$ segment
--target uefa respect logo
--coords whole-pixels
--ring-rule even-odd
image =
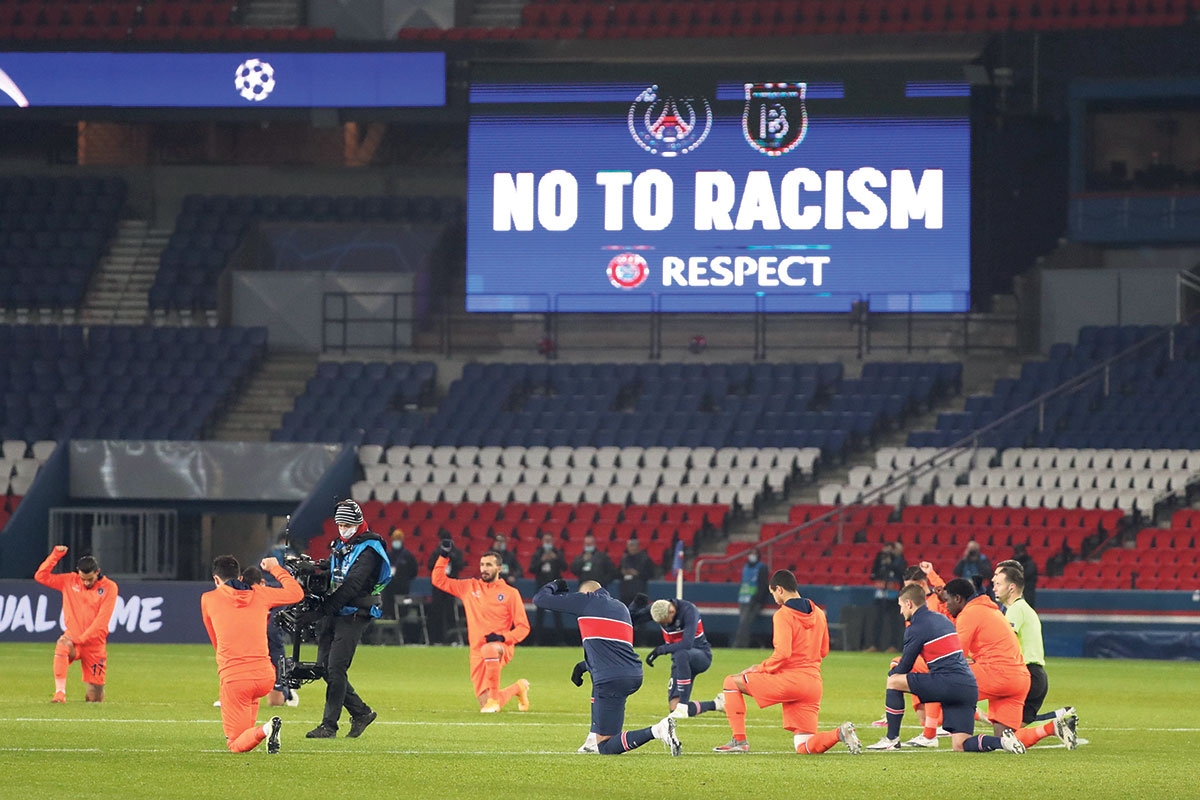
[[[606,271],[609,280],[613,286],[620,289],[629,290],[636,288],[645,282],[649,275],[649,267],[645,258],[635,253],[621,253],[610,260],[607,266]]]
[[[242,98],[252,102],[260,102],[269,96],[276,86],[273,67],[270,63],[257,59],[248,59],[237,67],[235,74],[235,87]]]

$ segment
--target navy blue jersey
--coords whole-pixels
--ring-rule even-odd
[[[946,677],[957,676],[974,680],[974,676],[965,658],[955,625],[948,618],[921,606],[913,614],[904,635],[902,656],[898,664],[888,674],[908,674],[919,656],[923,658],[931,675]]]
[[[532,600],[536,607],[577,615],[586,661],[593,683],[619,677],[642,676],[641,660],[633,649],[633,627],[628,608],[601,588],[593,593],[573,593],[553,594],[553,584],[547,584],[539,590]]]
[[[711,647],[706,637],[702,619],[696,606],[690,602],[679,598],[670,601],[675,607],[676,611],[672,620],[665,625],[660,625],[665,643],[659,648],[660,652],[668,654],[696,649],[711,653]]]

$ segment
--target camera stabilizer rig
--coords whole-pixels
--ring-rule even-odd
[[[305,590],[305,598],[298,603],[281,609],[275,615],[276,624],[292,636],[293,649],[291,657],[285,655],[281,658],[278,672],[281,683],[292,689],[298,689],[303,684],[323,678],[325,674],[324,666],[315,662],[304,662],[300,660],[301,644],[306,635],[310,638],[315,638],[316,621],[312,619],[312,612],[319,612],[322,604],[329,591],[329,575],[327,563],[314,561],[310,556],[302,555],[287,555],[284,565]]]

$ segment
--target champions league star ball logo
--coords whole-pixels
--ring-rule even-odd
[[[606,270],[608,278],[614,287],[627,290],[634,289],[646,281],[649,273],[648,263],[644,257],[633,253],[623,253],[614,257],[609,263]]]
[[[241,96],[248,101],[258,102],[263,100],[270,95],[276,85],[273,68],[269,63],[255,59],[249,59],[237,67],[235,74],[235,87]]]
[[[761,153],[773,157],[786,154],[799,145],[806,135],[808,122],[805,101],[806,83],[764,83],[760,84],[745,84],[746,104],[743,114],[743,132],[749,144]]]
[[[706,98],[692,98],[660,97],[658,86],[654,85],[643,91],[630,107],[627,117],[628,128],[635,142],[649,153],[670,157],[689,153],[703,143],[711,129],[713,118],[710,103]]]

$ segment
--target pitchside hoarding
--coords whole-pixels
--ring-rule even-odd
[[[969,304],[969,131],[964,84],[937,82],[901,84],[880,113],[870,113],[871,99],[837,81],[809,82],[789,68],[776,81],[673,85],[668,82],[541,84],[477,83],[472,86],[468,173],[468,311],[846,311],[854,301],[869,300],[873,310],[965,311]]]

